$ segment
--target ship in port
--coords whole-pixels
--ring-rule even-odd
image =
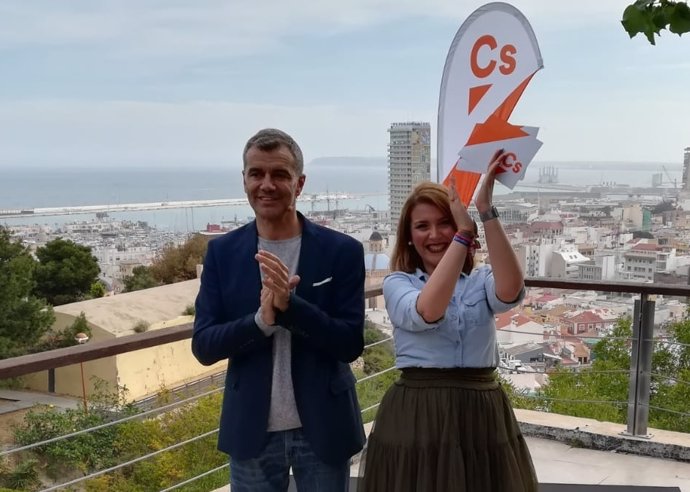
[[[27,215],[31,215],[35,214],[33,209],[0,209],[0,216],[10,216]]]

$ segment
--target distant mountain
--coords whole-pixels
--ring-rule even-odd
[[[387,157],[350,157],[342,156],[340,157],[320,157],[312,160],[305,164],[305,172],[310,169],[330,167],[345,168],[359,167],[374,168],[387,168]]]

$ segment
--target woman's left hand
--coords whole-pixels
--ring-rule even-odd
[[[494,186],[497,170],[505,158],[505,155],[503,149],[499,149],[493,156],[490,163],[475,200],[475,205],[479,213],[484,213],[489,211],[492,206],[492,199]]]
[[[456,228],[460,231],[465,231],[474,234],[474,222],[466,208],[459,197],[456,185],[456,183],[454,175],[451,179],[450,186],[448,191],[451,213],[456,224]]]

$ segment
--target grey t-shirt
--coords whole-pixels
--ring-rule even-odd
[[[287,430],[302,427],[295,400],[291,369],[291,333],[286,329],[280,326],[267,326],[260,318],[260,312],[254,319],[267,336],[273,335],[273,367],[271,397],[267,430],[270,432]],[[258,246],[260,250],[265,250],[279,257],[287,267],[291,276],[296,274],[298,267],[301,244],[301,235],[290,239],[273,241],[259,237]]]

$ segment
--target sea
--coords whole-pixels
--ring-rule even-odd
[[[209,199],[244,198],[240,164],[231,166],[174,168],[156,167],[143,168],[119,167],[15,167],[0,169],[0,210],[87,205],[100,205]],[[388,208],[386,158],[321,158],[305,164],[306,181],[303,194],[339,193],[362,194],[354,198],[297,204],[303,212],[331,210],[336,207],[363,211],[369,209],[384,210]],[[663,186],[681,185],[682,163],[620,162],[532,162],[524,178],[515,189],[535,191],[541,169],[554,168],[558,174],[558,183],[579,186],[613,184],[652,187],[652,175],[661,174]],[[110,213],[116,219],[145,221],[161,229],[190,232],[206,228],[206,224],[226,221],[244,221],[254,215],[248,204],[217,207]],[[80,215],[0,219],[2,225],[41,224],[56,226],[68,222],[93,220],[95,215]],[[502,194],[512,191],[497,183],[495,193]]]

